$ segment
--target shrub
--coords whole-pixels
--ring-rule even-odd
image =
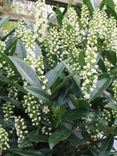
[[[114,5],[113,1],[109,1],[98,4],[97,8],[94,8],[88,0],[80,7],[76,7],[68,6],[68,7],[63,14],[59,8],[55,8],[57,24],[53,24],[48,18],[44,1],[39,0],[36,4],[35,15],[35,22],[33,23],[27,22],[26,20],[18,22],[16,28],[6,35],[1,38],[0,45],[0,61],[1,59],[0,68],[0,88],[1,92],[0,99],[1,122],[0,135],[0,149],[2,154],[6,156],[16,155],[27,156],[65,156],[69,155],[74,156],[80,155],[87,156],[109,156],[116,155],[117,153],[113,146],[113,143],[116,138],[117,122],[117,90],[116,69],[117,55],[116,57],[117,47],[116,43],[117,39],[117,31],[116,22],[117,16],[114,10]]]

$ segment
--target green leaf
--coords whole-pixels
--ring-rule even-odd
[[[60,92],[61,89],[65,87],[66,83],[71,79],[72,75],[71,73],[70,75],[66,76],[64,80],[58,85],[56,87],[54,91],[53,89],[53,96],[55,97],[56,94],[58,95]],[[58,93],[58,94],[57,94],[57,93]]]
[[[13,99],[6,96],[0,96],[0,99],[2,99],[7,102],[9,102],[17,107],[17,108],[22,109],[23,109],[22,104],[22,103],[18,101]]]
[[[56,13],[56,17],[59,24],[62,25],[63,15],[63,14],[59,8],[58,6],[55,11]]]
[[[22,41],[18,40],[16,46],[16,52],[19,58],[24,59],[26,56],[26,50],[24,44],[23,45]]]
[[[4,41],[9,37],[7,36],[10,36],[15,30],[13,27],[12,31],[11,29],[9,33],[8,33],[4,36],[3,36],[1,40]]]
[[[60,129],[62,130],[58,130],[53,133],[49,138],[49,143],[50,149],[53,149],[55,145],[64,140],[65,140],[70,136],[71,132],[69,130],[65,129]]]
[[[44,156],[44,154],[39,151],[35,150],[29,150],[31,149],[25,150],[14,149],[13,152],[13,153],[17,154],[21,156]]]
[[[27,64],[22,60],[16,57],[12,57],[14,56],[10,57],[9,57],[14,64],[21,75],[22,77],[23,78],[32,85],[39,86],[40,88],[40,83],[37,75],[33,69]]]
[[[110,108],[115,110],[116,112],[117,108],[117,103],[113,97],[109,92],[105,91],[104,90],[104,94],[107,99],[109,103],[106,105],[105,106],[106,108]]]
[[[17,74],[19,74],[16,69],[13,63],[10,59],[5,53],[2,53],[0,54],[1,56],[0,60],[1,58],[1,62],[4,61],[8,62],[6,63],[9,64],[13,71]]]
[[[41,49],[38,44],[35,44],[35,54],[36,58],[37,58],[42,55],[42,53]]]
[[[5,23],[9,21],[10,17],[11,16],[4,16],[0,21],[0,27],[2,27]]]
[[[105,53],[104,53],[109,62],[111,62],[115,67],[117,58],[116,56],[116,53],[112,51],[105,51]]]
[[[83,144],[84,142],[85,144],[85,140],[80,138],[73,134],[72,134],[69,139],[69,140],[73,145],[77,147]]]
[[[60,78],[60,76],[63,71],[65,67],[63,63],[62,62],[58,64],[54,69],[50,71],[46,74],[46,78],[48,79],[48,85],[47,83],[48,88],[52,87],[52,86],[58,78],[59,76]]]
[[[17,83],[16,82],[14,83],[15,82],[11,80],[6,77],[0,73],[0,81],[4,82],[4,83],[13,85],[14,86],[19,90],[24,93],[26,93],[26,90],[21,86]]]
[[[98,64],[100,68],[103,72],[107,72],[107,70],[102,57],[100,56],[98,63]]]
[[[89,102],[83,99],[77,99],[74,95],[70,94],[69,96],[71,101],[72,101],[73,105],[78,109],[84,109],[89,110],[90,108],[90,104],[88,103]]]
[[[94,9],[92,3],[94,1],[90,0],[83,0],[84,4],[86,4],[91,14],[93,13]]]
[[[96,85],[96,89],[91,93],[91,101],[95,99],[97,97],[101,96],[103,94],[104,90],[106,90],[108,88],[112,81],[112,78],[108,77],[105,77],[99,80],[98,81]]]
[[[81,67],[82,65],[82,68],[85,64],[85,51],[81,51],[79,54],[79,58],[78,61]]]
[[[108,1],[106,0],[102,0],[99,7],[101,8],[99,9],[102,9],[106,3]]]
[[[101,145],[99,156],[109,156],[110,154],[110,152],[113,146],[114,139],[112,135],[111,135],[107,137],[102,144],[102,147]]]
[[[26,90],[36,97],[45,101],[47,101],[51,102],[51,100],[50,96],[47,95],[43,90],[38,88],[34,86],[28,86],[26,89]]]
[[[112,15],[113,17],[114,15],[114,17],[117,21],[117,14],[115,10],[116,8],[116,4],[115,6],[114,0],[107,0],[106,5],[108,9],[108,11],[107,9],[108,13]]]
[[[83,96],[80,85],[81,83],[80,77],[76,75],[75,76],[74,74],[73,79],[76,85],[79,96],[82,97]]]
[[[87,117],[89,113],[88,112],[88,111],[84,109],[80,110],[82,109],[74,109],[70,111],[69,111],[64,115],[64,119],[67,120],[74,120],[79,119],[83,117]]]
[[[41,142],[46,143],[48,142],[48,137],[44,135],[39,134],[39,131],[37,130],[33,130],[35,131],[31,131],[28,135],[26,135],[24,139],[20,145],[20,148],[24,148],[25,147],[33,142],[37,143]]]

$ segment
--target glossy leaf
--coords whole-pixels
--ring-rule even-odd
[[[38,88],[34,86],[30,86],[25,89],[30,92],[30,93],[36,97],[45,101],[47,101],[51,102],[51,98],[41,89]]]
[[[70,135],[70,131],[66,129],[60,129],[62,130],[58,130],[53,133],[49,138],[49,145],[51,149],[53,149],[55,145],[61,142],[62,141],[67,139]]]
[[[62,62],[58,64],[54,69],[50,71],[46,74],[46,78],[48,79],[48,84],[47,84],[49,89],[51,86],[52,88],[52,86],[59,77],[64,69],[64,67],[65,67],[63,63]]]
[[[16,57],[10,57],[11,60],[14,64],[19,72],[22,76],[22,78],[24,78],[26,80],[28,80],[26,81],[33,85],[39,86],[40,88],[40,83],[37,75],[33,69],[27,64],[22,60]]]
[[[18,39],[16,46],[16,52],[18,57],[22,59],[26,58],[26,50],[24,44],[19,40]]]
[[[83,110],[79,109],[74,109],[70,111],[69,111],[64,115],[64,119],[67,120],[74,120],[79,119],[83,117],[83,118],[88,116],[88,114],[89,114],[87,110],[81,109]]]

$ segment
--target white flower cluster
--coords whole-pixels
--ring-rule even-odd
[[[0,57],[2,61],[0,64],[0,69],[2,69],[2,72],[3,70],[6,74],[6,75],[8,78],[15,75],[15,74],[11,67],[6,61],[5,59],[4,61],[4,57],[2,57],[1,53],[4,53],[5,49],[6,51],[6,46],[5,42],[0,41]]]
[[[61,45],[61,58],[64,59],[70,57],[70,61],[69,64],[73,70],[76,70],[78,72],[80,68],[79,61],[79,51],[78,46],[81,41],[80,29],[78,21],[78,17],[76,12],[74,8],[73,7],[69,7],[63,19],[62,23],[62,27],[60,31]]]
[[[40,104],[39,102],[34,96],[29,93],[28,94],[24,96],[24,100],[23,105],[25,109],[25,111],[28,115],[30,118],[32,122],[32,125],[35,126],[40,126],[41,117],[41,113],[39,112]]]
[[[14,98],[12,99],[18,100],[18,94],[19,90],[14,86],[10,86],[8,89],[9,93],[8,91],[8,97],[10,98]],[[14,84],[16,82],[17,84],[17,81],[14,81]]]
[[[52,94],[51,93],[49,89],[46,89],[46,84],[47,86],[48,81],[45,76],[44,73],[44,67],[43,56],[42,55],[38,57],[35,64],[35,70],[38,76],[42,86],[42,90],[45,90],[48,94]]]
[[[107,58],[105,58],[104,61],[104,63],[108,72],[110,72],[113,66],[114,68],[114,65],[112,63],[107,60]]]
[[[14,71],[11,67],[9,63],[8,65],[6,65],[5,69],[7,73],[7,77],[9,78],[13,76],[15,76],[15,72]]]
[[[60,42],[59,37],[60,39],[58,30],[54,27],[50,29],[46,40],[45,39],[44,45],[46,53],[46,55],[48,62],[47,62],[49,66],[53,68],[53,66],[54,68],[56,64],[56,60],[54,58],[55,54],[56,55],[60,57],[61,53],[60,52]]]
[[[86,65],[84,67],[84,71],[82,73],[82,77],[84,81],[82,85],[82,88],[81,88],[84,95],[84,98],[89,99],[90,97],[90,92],[91,92],[95,89],[98,77],[97,74],[97,64],[96,66],[97,52],[96,54],[97,50],[97,39],[95,33],[92,28],[91,26],[90,28],[88,38],[87,45],[85,60]]]
[[[39,40],[39,42],[43,42],[47,34],[47,26],[48,22],[47,18],[48,14],[47,16],[47,10],[45,2],[45,0],[38,0],[35,5],[34,15],[35,19],[34,26],[34,34],[35,38]]]
[[[90,26],[94,27],[95,34],[97,34],[97,36],[100,40],[101,38],[101,45],[104,45],[100,48],[104,49],[102,48],[109,50],[113,50],[115,51],[117,45],[115,45],[115,42],[117,38],[117,34],[116,21],[113,17],[108,18],[108,17],[104,9],[102,10],[97,9],[94,13],[93,18],[93,20],[91,20],[90,25]]]
[[[116,51],[117,49],[117,44],[114,43],[117,41],[117,33],[116,20],[112,17],[110,17],[107,21],[107,28],[106,37],[104,43],[106,46],[107,50]]]
[[[26,114],[27,113],[31,120],[33,126],[35,126],[41,128],[41,132],[46,135],[51,135],[51,130],[52,130],[51,126],[51,122],[49,118],[50,112],[50,110],[48,106],[44,103],[42,102],[44,101],[39,101],[39,100],[29,93],[27,94],[29,95],[25,95],[24,98],[24,103],[23,105],[25,109]]]
[[[103,39],[105,39],[107,31],[107,15],[105,11],[104,10],[100,10],[99,9],[95,10],[93,14],[93,18],[90,22],[90,27],[92,27],[94,32],[98,38]]]
[[[90,97],[90,93],[95,89],[98,77],[97,73],[97,69],[98,67],[96,64],[97,52],[101,50],[105,49],[105,45],[107,50],[108,47],[112,49],[112,45],[115,35],[116,21],[114,24],[114,18],[112,21],[112,18],[108,18],[106,12],[103,10],[99,11],[101,10],[98,9],[94,11],[93,18],[90,20],[89,25],[88,35],[87,40],[85,61],[86,65],[84,67],[84,71],[82,72],[82,76],[84,81],[82,85],[82,90],[86,99],[89,99]],[[112,26],[112,30],[111,27],[111,25]],[[113,32],[114,30],[114,34]],[[112,22],[112,25],[111,24]]]
[[[89,13],[88,7],[84,4],[83,3],[81,10],[82,8],[81,13],[81,21],[80,19],[81,23],[81,34],[84,36],[86,36],[86,33],[89,22],[89,16],[90,18]]]
[[[106,126],[112,126],[110,127],[115,126],[116,126],[115,121],[115,120],[117,117],[117,111],[115,110],[110,110],[104,109],[102,113],[102,117],[104,118],[106,122]]]
[[[9,145],[9,141],[8,134],[4,128],[0,127],[0,149],[1,153],[3,150],[7,150],[10,146]]]
[[[24,24],[24,22],[20,21],[17,26],[16,30],[15,31],[15,37],[19,39],[21,39],[21,40],[25,46],[27,53],[27,57],[26,59],[28,63],[31,63],[29,64],[33,67],[31,68],[34,68],[33,62],[34,64],[36,59],[35,56],[35,39],[33,34],[31,30],[32,29],[27,28]]]
[[[15,125],[16,133],[18,137],[18,145],[20,148],[20,145],[28,132],[27,129],[27,127],[23,118],[20,117],[22,116],[17,116],[19,117],[15,117]]]
[[[3,110],[4,120],[7,122],[11,119],[15,118],[14,117],[13,112],[14,104],[13,106],[10,102],[6,102],[8,103],[3,104]]]
[[[114,97],[116,100],[117,102],[117,81],[116,79],[113,83],[113,85]]]
[[[51,133],[52,129],[52,125],[51,127],[52,124],[50,119],[49,118],[49,114],[51,113],[49,107],[46,105],[45,104],[42,108],[42,117],[43,115],[42,122],[42,126],[41,130],[42,134],[49,135],[53,134]]]
[[[63,19],[62,23],[62,27],[60,31],[61,42],[61,46],[62,54],[60,55],[64,56],[61,58],[63,59],[67,56],[71,55],[72,51],[75,51],[74,53],[78,54],[77,53],[79,52],[76,52],[76,47],[78,44],[79,43],[81,42],[80,31],[78,20],[78,17],[76,12],[73,7],[69,7]],[[74,46],[73,50],[70,49],[71,45]]]
[[[0,53],[4,53],[5,49],[6,51],[6,46],[5,42],[0,40]],[[1,55],[0,54],[0,56],[1,56]]]
[[[36,71],[38,76],[39,76],[39,78],[42,83],[43,84],[42,89],[44,88],[44,89],[46,88],[45,85],[47,82],[47,80],[44,75],[44,69],[43,56],[41,55],[37,57],[39,58],[36,58],[35,53],[35,38],[33,32],[29,29],[25,27],[23,22],[21,20],[20,23],[19,23],[17,28],[15,34],[16,37],[21,39],[25,46],[27,53],[27,55],[25,59],[24,60]],[[42,81],[43,79],[43,83]]]

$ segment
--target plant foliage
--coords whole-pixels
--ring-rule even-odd
[[[33,23],[23,20],[18,22],[14,30],[10,32],[2,34],[0,44],[0,129],[0,151],[2,155],[7,156],[93,156],[116,156],[117,152],[113,145],[116,139],[117,129],[117,28],[116,23],[117,15],[115,10],[116,6],[112,0],[106,1],[104,0],[95,6],[90,0],[86,0],[82,6],[77,6],[73,7],[69,5],[68,8],[63,11],[63,13],[59,7],[54,8],[56,18],[54,22],[49,18],[44,1],[36,1],[35,18]],[[0,27],[3,27],[10,17],[9,16],[3,18],[0,22]]]

